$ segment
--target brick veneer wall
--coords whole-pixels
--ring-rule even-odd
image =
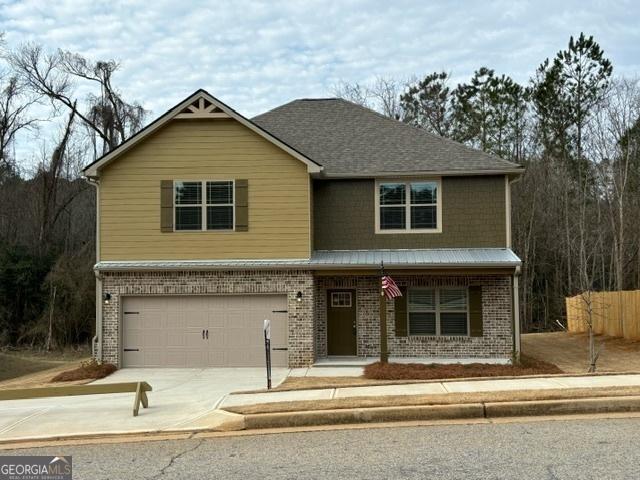
[[[103,305],[103,341],[102,360],[119,365],[120,355],[120,313],[122,296],[167,295],[239,294],[243,293],[254,294],[278,293],[288,295],[288,327],[289,333],[288,350],[290,367],[299,367],[311,365],[314,360],[314,311],[316,289],[313,274],[307,271],[169,271],[165,272],[103,272],[103,291],[111,294],[110,305]],[[304,293],[302,303],[296,300],[297,291]]]
[[[510,358],[513,352],[511,281],[509,276],[419,276],[393,277],[399,286],[459,286],[482,285],[483,323],[483,337],[457,337],[417,336],[395,337],[394,301],[387,301],[387,320],[388,344],[391,355],[403,357],[419,356],[457,358],[467,357],[486,358]],[[357,348],[359,356],[379,356],[379,279],[375,277],[318,277],[316,284],[316,337],[315,341],[317,357],[327,356],[326,311],[326,290],[333,288],[356,288],[357,322]]]

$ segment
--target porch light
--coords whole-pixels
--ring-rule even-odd
[[[103,302],[105,305],[109,305],[111,300],[111,294],[109,293],[104,293],[103,296]]]
[[[302,302],[302,299],[303,295],[301,291],[298,291],[296,295],[296,299],[298,302]]]

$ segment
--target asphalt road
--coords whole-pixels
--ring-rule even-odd
[[[0,455],[16,454],[73,455],[74,479],[244,479],[301,479],[312,478],[377,479],[455,479],[613,479],[636,478],[640,475],[640,418],[629,418],[490,424],[405,427],[295,433],[170,441],[46,448],[11,452],[0,451]]]

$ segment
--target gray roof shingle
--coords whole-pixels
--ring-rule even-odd
[[[519,165],[384,116],[372,110],[342,99],[299,99],[286,104],[253,118],[253,122],[324,167],[324,174],[328,176],[409,173],[488,171],[504,172],[520,169]]]

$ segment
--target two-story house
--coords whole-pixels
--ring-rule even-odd
[[[304,99],[294,101],[249,120],[204,91],[198,91],[83,171],[97,191],[97,327],[95,356],[123,367],[259,366],[264,364],[263,319],[271,319],[273,365],[299,367],[329,356],[375,357],[380,351],[380,263],[404,293],[386,305],[387,340],[391,357],[421,357],[427,359],[475,359],[488,362],[508,362],[519,349],[517,282],[520,260],[510,249],[510,187],[523,171],[520,166],[407,125],[342,99]]]

